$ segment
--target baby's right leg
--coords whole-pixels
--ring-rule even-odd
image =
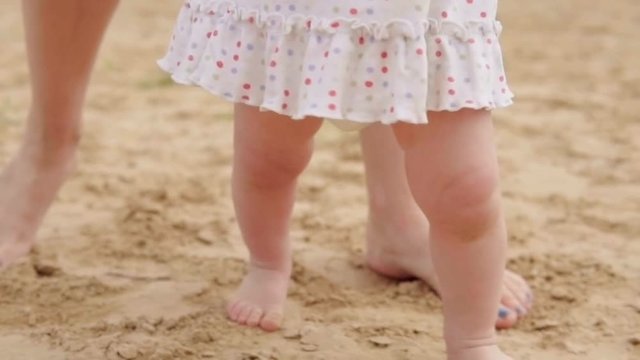
[[[298,121],[270,112],[260,112],[257,108],[244,105],[237,105],[235,111],[233,176],[232,180],[234,204],[243,239],[249,250],[250,258],[248,273],[227,307],[229,317],[237,323],[260,327],[268,331],[276,331],[281,325],[291,269],[291,252],[288,236],[289,219],[293,208],[297,178],[307,165],[311,157],[313,148],[313,137],[323,122],[317,118]]]

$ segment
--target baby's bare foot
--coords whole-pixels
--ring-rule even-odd
[[[367,228],[367,263],[372,270],[382,275],[396,279],[403,279],[418,278],[424,280],[438,293],[438,282],[429,249],[428,222],[420,213],[398,219],[397,213],[395,218],[370,215]],[[501,305],[496,322],[496,328],[504,329],[513,327],[532,307],[532,292],[524,279],[519,275],[507,270],[505,274]]]
[[[37,231],[43,218],[60,188],[72,168],[74,155],[73,149],[55,156],[30,149],[23,149],[4,170],[0,175],[0,269],[10,265],[29,252],[34,244]]]
[[[246,325],[252,327],[258,327],[266,331],[276,331],[282,326],[284,306],[286,299],[290,275],[290,270],[272,270],[250,264],[248,272],[239,288],[228,303],[227,312],[230,319],[239,324]]]
[[[511,360],[513,359],[506,355],[495,345],[491,345],[487,346],[483,346],[471,347],[463,349],[457,350],[448,350],[447,360]]]

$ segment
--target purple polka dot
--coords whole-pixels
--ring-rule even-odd
[[[225,97],[230,98],[232,97],[232,94],[228,92],[227,92],[223,94]]]
[[[387,88],[389,85],[388,81],[385,81],[382,83],[383,87]]]
[[[296,8],[295,4],[290,4],[288,8],[289,8],[290,11],[295,11],[296,9]]]
[[[319,44],[322,43],[322,38],[321,36],[317,36],[316,38],[316,42]]]
[[[294,51],[292,49],[288,49],[287,52],[288,56],[292,56],[294,55]]]
[[[265,85],[262,85],[259,87],[261,91],[265,91],[266,88]]]
[[[227,55],[227,51],[224,49],[222,49],[221,52],[222,55],[225,56]]]
[[[369,15],[373,15],[374,13],[374,9],[372,8],[368,8],[367,7],[366,12]]]
[[[281,5],[277,4],[276,6],[275,4],[275,11],[280,11],[281,9]]]
[[[247,49],[250,51],[254,50],[254,45],[252,44],[247,44]]]
[[[230,25],[229,28],[229,30],[233,32],[234,31],[236,31],[236,26],[234,25]]]
[[[407,99],[411,99],[413,98],[413,94],[411,93],[406,93],[405,96]]]
[[[312,64],[308,66],[308,70],[311,71],[315,71],[316,67],[316,66]]]
[[[333,51],[334,54],[339,54],[341,53],[341,49],[339,48],[334,48]]]
[[[471,81],[471,79],[469,78],[465,78],[464,81],[466,83],[470,83]]]
[[[231,71],[232,74],[237,74],[238,72],[237,68],[232,68]]]
[[[314,103],[309,106],[313,109],[317,108],[317,104]]]
[[[272,74],[273,75],[269,75],[269,80],[273,82],[274,81],[276,80],[276,76]]]
[[[366,71],[369,73],[373,73],[375,71],[373,67],[367,67]]]
[[[436,64],[435,69],[439,71],[441,68],[441,64]]]

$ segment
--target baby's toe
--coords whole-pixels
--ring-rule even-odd
[[[268,311],[264,316],[260,322],[260,327],[266,331],[275,331],[280,329],[283,319],[283,315],[281,311],[277,310],[275,311]]]
[[[261,320],[264,314],[263,310],[259,308],[255,307],[257,308],[253,308],[246,321],[246,325],[250,326],[251,327],[256,327],[260,324],[260,320]]]

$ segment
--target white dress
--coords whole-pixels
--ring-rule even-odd
[[[502,28],[496,20],[497,0],[206,0],[187,0],[180,12],[168,53],[158,63],[177,83],[197,85],[230,101],[244,103],[299,119],[310,116],[363,123],[381,122],[388,124],[398,122],[427,123],[427,111],[454,111],[462,108],[489,109],[511,105],[513,95],[507,86],[498,37]]]

